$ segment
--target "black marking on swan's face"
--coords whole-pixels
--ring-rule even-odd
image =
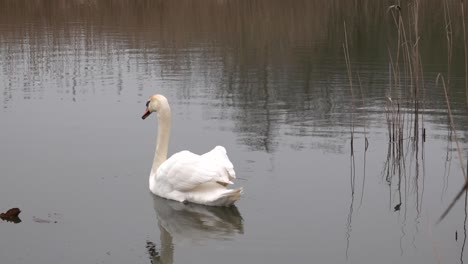
[[[146,109],[142,117],[143,120],[147,118],[151,113],[148,108],[150,103],[150,101],[147,101],[146,104]]]

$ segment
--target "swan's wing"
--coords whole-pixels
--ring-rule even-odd
[[[163,178],[175,190],[185,192],[193,189],[204,183],[215,182],[223,185],[232,184],[228,170],[225,166],[216,159],[209,155],[207,156],[203,156],[197,155],[188,151],[183,151],[173,155],[160,166],[157,173],[157,177]]]
[[[232,163],[229,159],[227,155],[226,149],[222,146],[217,146],[212,150],[202,155],[202,156],[207,158],[212,159],[219,163],[226,168],[227,171],[230,179],[235,179],[236,177],[233,164]]]

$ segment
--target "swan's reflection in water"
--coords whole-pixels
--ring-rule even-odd
[[[238,210],[235,206],[227,207],[221,207],[205,206],[191,203],[185,204],[161,198],[153,195],[154,203],[154,208],[156,212],[160,234],[160,251],[158,254],[157,247],[151,242],[147,241],[147,247],[153,264],[158,263],[165,263],[163,264],[173,263],[174,245],[183,244],[203,244],[203,241],[214,240],[227,240],[231,239],[237,234],[243,234],[243,220]]]

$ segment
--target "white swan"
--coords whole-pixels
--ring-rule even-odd
[[[202,155],[198,155],[186,150],[176,153],[167,160],[168,145],[170,133],[171,119],[171,112],[169,104],[167,100],[163,95],[156,94],[149,97],[149,101],[146,104],[146,110],[142,118],[143,120],[155,111],[158,115],[158,121],[159,123],[155,155],[149,179],[149,186],[152,193],[161,197],[174,200],[181,202],[190,202],[200,204],[216,206],[229,206],[239,199],[242,192],[242,188],[234,189],[227,189],[226,186],[233,183],[231,180],[235,178],[235,172],[232,164],[226,154],[225,148],[221,146],[217,146],[212,150]]]

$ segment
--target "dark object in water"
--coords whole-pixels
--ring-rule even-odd
[[[399,211],[401,206],[401,203],[397,204],[394,208],[394,211]]]
[[[19,223],[21,222],[21,220],[18,216],[21,211],[19,208],[12,208],[10,209],[4,213],[0,213],[0,219],[10,222]]]
[[[17,217],[21,211],[19,208],[13,208],[9,209],[6,213],[0,213],[0,218],[6,218]]]
[[[146,241],[146,248],[147,248],[151,263],[153,264],[157,263],[161,263],[161,257],[159,253],[156,249],[156,245],[152,242],[150,241]]]

